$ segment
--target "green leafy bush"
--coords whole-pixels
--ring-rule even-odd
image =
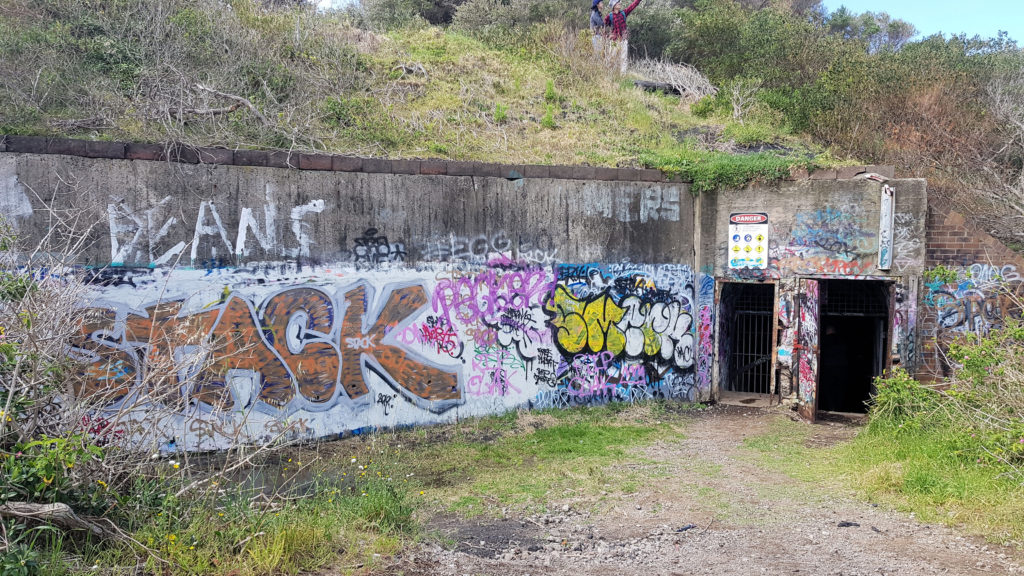
[[[903,428],[912,429],[918,428],[937,406],[940,398],[937,391],[921,384],[902,368],[895,368],[888,377],[880,377],[875,380],[875,392],[870,401],[869,423],[872,428],[884,428],[891,431]]]

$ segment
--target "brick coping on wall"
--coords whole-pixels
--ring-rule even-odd
[[[669,178],[656,169],[641,169],[554,165],[521,165],[455,161],[436,159],[391,159],[281,151],[243,150],[203,147],[199,148],[170,144],[131,143],[25,136],[0,135],[0,152],[63,155],[91,158],[180,162],[180,163],[288,168],[301,170],[426,175],[497,177],[509,179],[534,178],[645,182],[680,182],[678,178]],[[819,170],[811,173],[796,168],[786,180],[846,180],[865,173],[876,173],[888,178],[894,178],[894,166],[868,165]]]

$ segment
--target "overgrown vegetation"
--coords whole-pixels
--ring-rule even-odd
[[[818,1],[771,3],[730,0],[649,0],[631,17],[633,74],[686,90],[687,98],[646,94],[613,72],[591,47],[584,6],[565,0],[368,0],[337,12],[317,13],[309,2],[175,0],[159,4],[86,0],[12,0],[0,20],[0,132],[252,147],[339,151],[366,155],[490,160],[498,156],[511,163],[581,163],[617,166],[654,166],[701,180],[698,189],[777,177],[788,166],[828,165],[845,158],[897,165],[901,174],[929,177],[931,193],[945,196],[963,211],[995,216],[1024,213],[1024,75],[1024,57],[1011,38],[931,37],[913,40],[913,26],[880,13],[827,12]],[[706,136],[694,140],[686,135],[697,128]],[[1012,239],[1016,227],[1005,226],[1003,236]]]
[[[133,372],[126,383],[107,374],[108,388],[84,389],[82,369],[66,352],[89,315],[79,305],[83,288],[69,264],[89,233],[68,234],[80,228],[75,220],[54,213],[50,234],[35,250],[25,250],[6,227],[0,234],[0,576],[118,571],[130,566],[145,573],[189,574],[217,572],[259,575],[295,574],[338,563],[349,568],[369,565],[392,553],[417,530],[408,490],[390,473],[401,454],[360,453],[347,460],[327,463],[314,451],[289,446],[282,434],[261,447],[239,447],[217,455],[178,454],[157,439],[162,435],[175,436],[174,424],[164,419],[180,411],[167,373],[158,363],[137,382]],[[136,420],[135,409],[143,407],[148,415],[145,425]]]
[[[743,145],[765,142],[812,157],[820,151],[806,140],[786,133],[764,108],[737,119],[729,113],[698,119],[688,112],[688,102],[715,90],[697,70],[663,61],[639,64],[638,71],[649,79],[669,78],[687,97],[646,93],[612,71],[593,50],[588,33],[564,25],[574,17],[575,5],[565,2],[464,3],[368,1],[362,10],[319,14],[306,5],[269,8],[254,0],[214,3],[180,0],[159,5],[115,2],[98,11],[95,0],[15,0],[13,9],[0,16],[0,132],[14,134],[56,134],[90,138],[175,142],[194,145],[322,150],[379,156],[504,160],[511,163],[575,163],[641,167],[646,154],[690,146],[674,136],[702,126],[722,138],[700,143],[707,151],[730,150],[734,138]],[[425,25],[436,9],[453,13],[453,24],[447,30]],[[765,175],[740,161],[732,171],[744,183]],[[505,21],[498,16],[507,8],[518,16]]]
[[[701,407],[653,402],[635,405],[616,403],[596,407],[567,410],[513,413],[484,419],[445,434],[441,442],[433,441],[416,447],[417,439],[429,439],[433,434],[429,431],[406,433],[392,440],[401,443],[414,443],[412,451],[417,457],[406,460],[409,471],[423,489],[426,498],[445,507],[470,515],[483,514],[500,515],[502,509],[516,509],[534,512],[545,509],[553,502],[568,500],[592,500],[602,494],[632,493],[642,476],[622,463],[643,461],[635,455],[637,448],[661,440],[682,438],[682,414]]]
[[[998,542],[1024,542],[1024,327],[1012,326],[983,337],[973,336],[950,346],[950,357],[958,366],[954,380],[940,385],[923,385],[898,368],[889,378],[878,379],[867,424],[852,441],[824,451],[807,447],[805,440],[809,432],[806,426],[780,421],[772,433],[746,441],[748,446],[761,452],[765,461],[781,467],[796,477],[818,483],[826,481],[851,489],[874,501],[916,514],[922,521],[958,524]]]

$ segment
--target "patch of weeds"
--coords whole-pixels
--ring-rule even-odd
[[[507,113],[509,107],[500,103],[495,103],[495,106],[493,116],[494,121],[498,124],[502,124],[506,122],[508,117]]]
[[[541,126],[548,129],[554,130],[557,126],[554,116],[554,106],[550,104],[546,106],[546,111],[540,122]]]
[[[552,104],[561,104],[565,99],[563,95],[556,91],[553,80],[547,80],[544,95],[545,102]]]
[[[729,123],[722,133],[722,138],[734,141],[737,145],[746,146],[765,143],[774,143],[780,138],[780,131],[776,126],[766,123],[754,121],[749,121],[741,124],[737,122]]]
[[[770,422],[767,433],[750,436],[744,439],[742,443],[743,447],[758,453],[764,462],[777,463],[775,467],[785,469],[795,463],[802,463],[809,452],[805,445],[806,440],[810,433],[809,426],[804,423],[781,418],[775,418]]]
[[[807,441],[814,426],[779,418],[771,424],[768,432],[745,440],[744,445],[762,465],[808,483],[807,497],[813,497],[815,490],[850,490],[865,498],[902,511],[913,512],[921,521],[961,524],[970,531],[1000,542],[1019,541],[1024,537],[1024,488],[1006,476],[1004,468],[974,455],[979,436],[966,428],[952,428],[917,410],[935,403],[917,399],[921,394],[906,382],[879,386],[877,416],[850,441],[826,448],[808,447]]]
[[[378,99],[367,97],[329,97],[322,103],[324,123],[338,130],[342,138],[362,143],[375,143],[388,147],[400,147],[408,144],[418,136],[409,131],[392,118],[387,108]]]
[[[464,517],[470,517],[481,514],[484,511],[483,502],[480,497],[467,495],[460,497],[449,506],[450,510],[461,513]]]
[[[474,424],[459,423],[459,440],[439,445],[416,446],[414,456],[404,461],[416,479],[431,483],[424,488],[449,508],[466,514],[491,513],[496,505],[542,506],[551,497],[584,496],[636,486],[651,473],[659,473],[657,465],[637,471],[633,448],[651,443],[663,434],[677,435],[670,422],[656,422],[648,407],[614,403],[604,406],[566,410],[533,412],[512,416],[486,418]],[[490,436],[496,431],[501,433],[495,437]]]
[[[695,471],[700,475],[709,479],[719,479],[723,477],[722,470],[722,465],[704,462],[702,462],[695,466]]]
[[[690,143],[641,154],[640,159],[644,166],[658,169],[668,175],[678,177],[685,181],[692,182],[691,191],[694,195],[724,188],[741,188],[753,182],[768,182],[781,180],[789,176],[793,167],[800,167],[811,171],[817,167],[816,160],[790,155],[778,155],[765,152],[743,155],[735,155],[724,152],[701,150]]]
[[[406,492],[397,488],[390,480],[374,479],[361,486],[361,491],[359,497],[355,501],[349,514],[355,519],[366,526],[382,532],[394,534],[411,533],[415,527],[413,520],[413,509]]]
[[[957,282],[959,277],[958,271],[940,264],[924,270],[923,277],[926,281],[931,283],[938,282],[942,284],[952,284]]]
[[[475,422],[475,427],[482,430],[501,431],[505,431],[514,429],[520,417],[520,412],[513,410],[501,414],[483,417]]]

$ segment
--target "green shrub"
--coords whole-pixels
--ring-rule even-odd
[[[361,0],[365,18],[367,22],[372,28],[383,31],[395,30],[421,24],[423,21],[420,15],[421,2],[417,0]]]
[[[692,114],[700,118],[708,118],[715,114],[717,107],[717,95],[708,95],[691,104],[690,110]]]
[[[11,500],[40,503],[52,503],[57,502],[76,503],[81,499],[88,500],[96,489],[95,483],[84,479],[74,468],[88,464],[92,459],[101,459],[103,455],[102,449],[90,443],[83,435],[73,435],[55,438],[43,438],[29,442],[14,445],[0,460],[0,472],[5,481],[0,488],[0,502]]]
[[[207,62],[219,58],[220,54],[216,40],[217,30],[212,19],[208,13],[195,7],[183,7],[168,18],[168,23],[173,26],[177,42],[183,47],[185,57],[194,62]]]
[[[939,395],[935,390],[921,384],[902,368],[894,368],[889,377],[880,377],[875,380],[875,392],[871,399],[869,409],[869,426],[875,428],[882,427],[889,430],[901,428],[905,426],[909,429],[919,427],[925,418],[938,406]]]

